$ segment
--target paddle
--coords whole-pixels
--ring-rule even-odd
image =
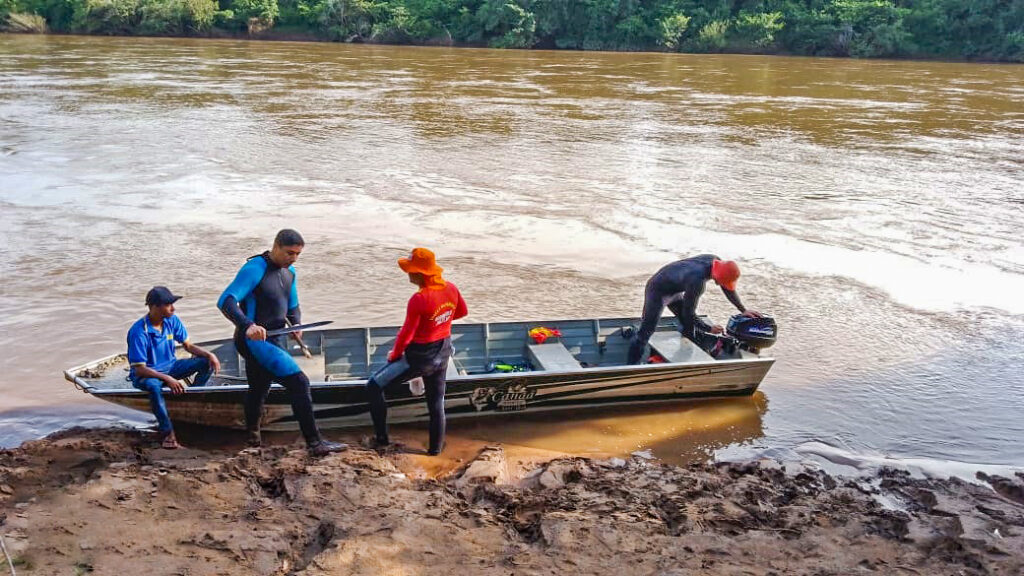
[[[292,325],[286,320],[287,327],[267,331],[267,337],[289,334],[311,328],[319,327],[333,323],[333,321],[321,321],[310,323],[296,325]],[[241,375],[231,375],[222,373],[217,375],[218,379],[224,380],[245,382],[247,378]],[[305,356],[309,358],[313,356],[308,347],[300,339],[296,339],[302,349]]]
[[[333,323],[333,321],[321,321],[295,325],[290,324],[286,319],[287,326],[282,328],[267,331],[267,337],[276,336],[327,325]]]

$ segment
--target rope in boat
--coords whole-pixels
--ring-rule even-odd
[[[10,570],[12,576],[16,576],[16,572],[11,558],[7,551],[2,535],[0,535],[0,546],[6,559],[9,566]]]

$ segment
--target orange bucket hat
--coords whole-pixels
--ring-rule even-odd
[[[719,285],[731,291],[735,290],[737,281],[740,276],[740,271],[738,265],[733,261],[728,261],[714,260],[712,264],[712,269],[711,276]]]
[[[440,276],[444,269],[436,264],[434,253],[425,248],[418,247],[413,249],[409,258],[402,258],[397,261],[399,266],[405,273],[419,273],[425,276]]]

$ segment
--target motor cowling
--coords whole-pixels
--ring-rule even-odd
[[[774,319],[768,316],[758,317],[749,317],[740,314],[730,317],[726,329],[727,333],[740,342],[742,346],[755,352],[773,345],[777,337],[777,326]]]

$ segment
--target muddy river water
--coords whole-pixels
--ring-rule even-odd
[[[740,294],[749,307],[775,316],[781,326],[775,366],[754,398],[591,413],[453,423],[452,437],[587,454],[648,450],[671,462],[707,457],[795,456],[802,445],[819,441],[854,453],[1024,465],[1024,66],[737,56],[504,51],[295,43],[0,35],[0,445],[9,446],[67,425],[150,421],[79,393],[61,378],[61,369],[122,350],[127,327],[144,313],[143,295],[154,283],[186,295],[177,308],[196,340],[227,337],[231,330],[214,303],[245,257],[267,249],[277,228],[296,227],[309,242],[298,266],[304,318],[352,326],[400,323],[411,288],[394,262],[416,244],[432,247],[469,302],[471,321],[639,315],[646,276],[680,256],[709,252],[741,262]],[[718,290],[708,289],[699,309],[722,322],[732,311]]]

